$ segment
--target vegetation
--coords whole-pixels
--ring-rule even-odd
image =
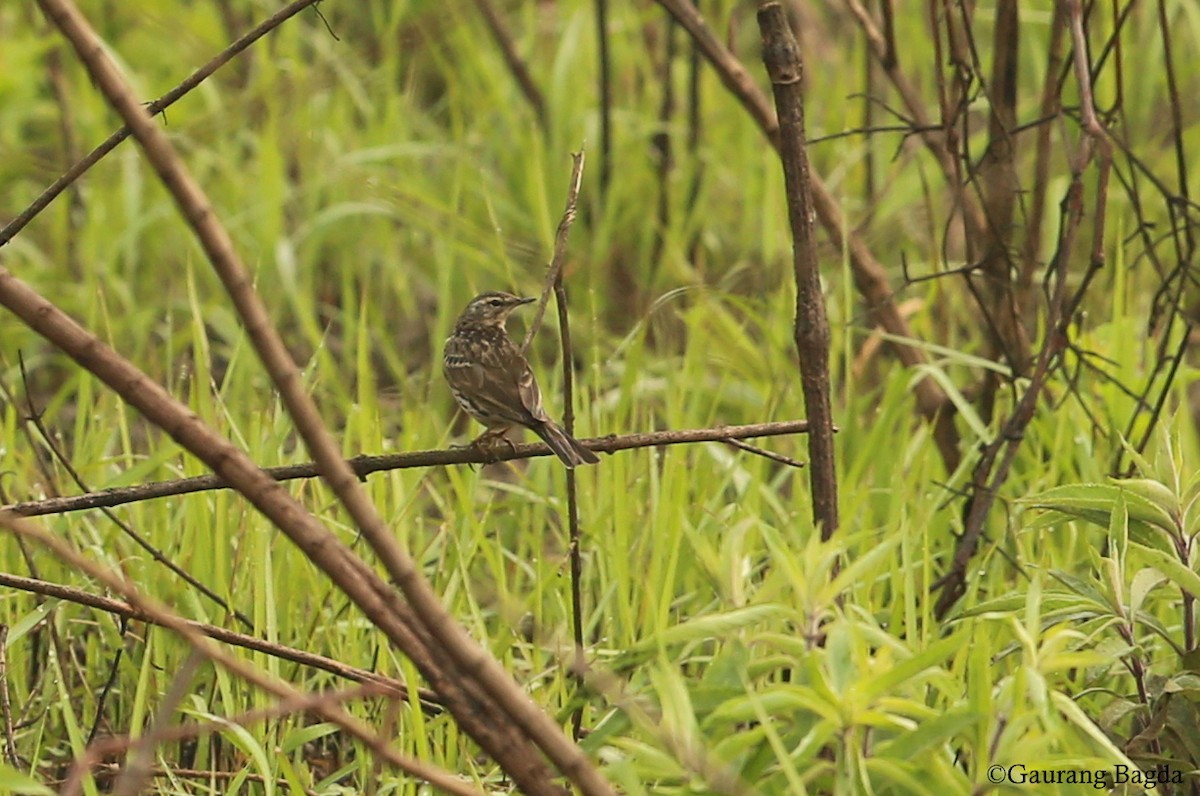
[[[776,458],[717,442],[622,450],[574,473],[581,527],[580,619],[575,626],[566,475],[553,456],[514,464],[395,469],[367,476],[364,487],[391,531],[461,625],[580,746],[615,788],[628,793],[893,793],[1076,792],[1085,775],[1125,791],[1200,792],[1197,533],[1200,459],[1189,355],[1200,187],[1189,173],[1200,139],[1200,8],[1189,0],[1142,4],[1021,4],[1011,118],[1005,121],[993,59],[1010,3],[895,5],[893,54],[930,120],[924,128],[871,53],[856,4],[789,4],[805,60],[808,155],[853,232],[884,267],[909,339],[876,325],[880,304],[860,295],[861,265],[826,230],[817,234],[829,325],[840,525],[825,542],[813,514],[804,435],[755,440]],[[779,152],[671,15],[677,1],[607,8],[608,105],[600,88],[596,4],[321,3],[284,22],[156,118],[226,227],[345,457],[463,445],[480,429],[459,416],[439,371],[442,342],[466,301],[482,290],[540,291],[578,149],[587,157],[563,274],[569,301],[577,437],[804,418],[795,340],[792,244]],[[18,582],[13,575],[125,600],[60,552],[7,533],[0,544],[3,645],[0,790],[48,792],[103,738],[149,736],[152,793],[425,793],[429,786],[390,765],[312,703],[298,709],[202,655],[178,632]],[[0,230],[0,264],[126,357],[264,468],[311,459],[196,236],[134,141],[123,143],[15,234]],[[331,694],[403,752],[492,793],[516,786],[449,713],[418,702],[419,670],[307,556],[235,491],[212,490],[31,521],[182,616],[376,672],[414,687],[407,697],[344,694],[352,681],[265,651],[225,645],[226,655],[308,693]],[[0,504],[208,474],[210,467],[7,311],[0,319]],[[123,123],[64,38],[33,3],[0,4],[0,224],[9,224],[55,178]],[[253,0],[175,4],[79,2],[141,99],[160,97],[277,6]],[[752,9],[730,1],[703,7],[707,22],[769,99]],[[285,489],[387,578],[355,521],[321,480],[289,480]],[[562,417],[561,348],[551,312],[529,353],[552,415]],[[138,758],[114,745],[79,782],[83,793],[101,793]],[[500,22],[543,102],[522,87],[487,18]],[[1079,90],[1070,20],[1089,41],[1090,90]],[[953,442],[920,405],[917,389],[936,389]],[[946,587],[957,553],[966,561],[957,598]],[[578,630],[587,671],[573,667]],[[1102,130],[1087,129],[1091,94]]]

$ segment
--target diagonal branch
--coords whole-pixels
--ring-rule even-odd
[[[154,116],[160,113],[191,91],[219,69],[259,39],[302,10],[321,1],[319,0],[295,0],[246,33],[193,73],[180,84],[147,106],[147,112]],[[74,182],[127,138],[132,132],[130,126],[125,126],[111,135],[84,158],[76,163],[42,192],[33,203],[0,230],[0,248],[6,244]]]
[[[589,794],[607,794],[612,791],[581,751],[518,687],[509,674],[455,623],[417,567],[373,507],[321,419],[316,407],[234,248],[230,236],[167,137],[139,103],[101,41],[70,0],[39,0],[39,5],[70,42],[111,105],[124,117],[154,170],[175,199],[230,296],[254,346],[322,474],[411,606],[405,606],[391,588],[234,446],[220,439],[155,384],[156,405],[150,406],[129,388],[153,383],[122,359],[119,364],[134,372],[104,380],[140,408],[149,408],[147,415],[218,472],[241,480],[244,494],[328,573],[430,680],[460,724],[529,794],[557,793],[544,763],[528,743],[533,738],[564,773]],[[88,340],[72,354],[100,376],[94,354],[103,345],[84,333]],[[10,293],[26,291],[24,306],[8,304],[16,312],[27,311],[39,296],[0,272],[0,281]],[[45,335],[70,323],[64,316],[50,329],[42,317],[22,317]],[[507,715],[513,722],[495,721],[494,710]],[[196,435],[207,437],[217,445],[209,449]],[[109,350],[109,367],[116,367],[118,358]]]
[[[182,636],[190,646],[211,661],[261,689],[283,699],[297,699],[301,694],[290,685],[227,653],[155,599],[143,593],[120,575],[89,560],[66,542],[45,531],[28,519],[0,509],[0,526],[20,537],[30,539],[46,548],[61,560],[102,583],[105,587],[122,596],[141,611],[153,617],[156,623],[166,626]],[[323,705],[316,709],[327,719],[364,742],[376,755],[403,770],[432,784],[447,792],[459,794],[476,794],[475,790],[469,788],[458,778],[445,771],[400,753],[391,747],[390,742],[376,733],[367,725],[336,705]]]
[[[387,692],[407,699],[408,688],[400,681],[317,654],[212,625],[190,620],[182,620],[191,628],[214,640],[320,670],[356,682],[376,684]],[[94,594],[71,586],[0,572],[0,586],[40,595],[92,608],[126,619],[162,625],[156,616],[141,610],[129,603]],[[432,713],[440,710],[437,695],[422,689],[417,691],[423,707]]]

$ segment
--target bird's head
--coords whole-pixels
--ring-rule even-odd
[[[503,327],[512,311],[518,307],[535,301],[535,298],[520,297],[501,291],[489,291],[476,296],[465,308],[458,321],[459,325],[493,325]]]

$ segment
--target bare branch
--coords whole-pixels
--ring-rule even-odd
[[[799,48],[780,3],[772,1],[761,4],[757,14],[763,45],[763,60],[772,85],[780,128],[780,154],[785,178],[787,206],[793,241],[793,269],[797,290],[794,340],[799,356],[802,389],[811,430],[808,447],[812,465],[809,474],[813,498],[813,519],[821,528],[821,540],[829,540],[838,527],[838,507],[829,367],[830,332],[822,293],[813,218],[812,182],[805,138],[804,99],[802,85],[803,65]]]
[[[259,39],[306,8],[315,4],[321,0],[296,0],[274,14],[231,44],[177,86],[147,106],[147,113],[157,115],[198,86],[211,75]],[[5,245],[69,186],[128,137],[132,131],[128,125],[114,133],[45,189],[34,202],[0,230],[0,248]]]
[[[869,311],[871,322],[881,327],[894,339],[918,339],[898,310],[886,271],[862,238],[845,219],[839,206],[819,175],[815,172],[811,174],[813,200],[818,220],[836,249],[847,251],[855,284]],[[779,146],[779,126],[771,104],[742,64],[711,31],[690,0],[658,0],[689,33],[725,85],[751,116],[774,147]],[[933,425],[935,441],[948,472],[954,472],[961,458],[959,434],[953,423],[953,407],[942,388],[931,378],[922,378],[913,386],[918,410]],[[889,345],[896,357],[908,368],[926,365],[929,359],[921,348],[892,340]]]
[[[566,255],[566,249],[569,233],[577,214],[577,204],[585,158],[585,151],[581,148],[580,152],[572,153],[572,169],[564,211],[556,231],[553,254],[545,277],[542,291],[533,316],[520,347],[521,354],[526,353],[542,323],[549,296],[560,278]]]
[[[23,516],[38,516],[114,506],[165,497],[233,487],[218,474],[108,489],[76,496],[51,498],[14,504],[5,508]],[[601,454],[639,448],[807,433],[808,421],[779,421],[758,424],[614,435],[580,440],[586,447]],[[554,455],[548,446],[540,442],[528,444],[517,443],[499,448],[491,458],[471,446],[444,450],[428,450],[377,456],[361,456],[348,460],[349,465],[361,479],[373,473],[401,469],[458,464],[481,464]],[[317,477],[319,473],[314,463],[263,469],[266,474],[278,481]]]
[[[194,630],[214,640],[320,670],[351,681],[377,684],[403,698],[407,698],[408,687],[400,681],[320,655],[212,625],[190,620],[181,620]],[[161,625],[154,615],[145,612],[126,602],[98,595],[70,586],[0,572],[0,586],[54,598],[102,611],[125,619]],[[435,693],[420,688],[417,694],[423,705],[430,713],[440,712],[440,703]]]

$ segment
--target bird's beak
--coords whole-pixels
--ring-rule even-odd
[[[537,301],[537,297],[525,297],[520,299],[517,303],[518,306],[527,304],[532,303]]]

